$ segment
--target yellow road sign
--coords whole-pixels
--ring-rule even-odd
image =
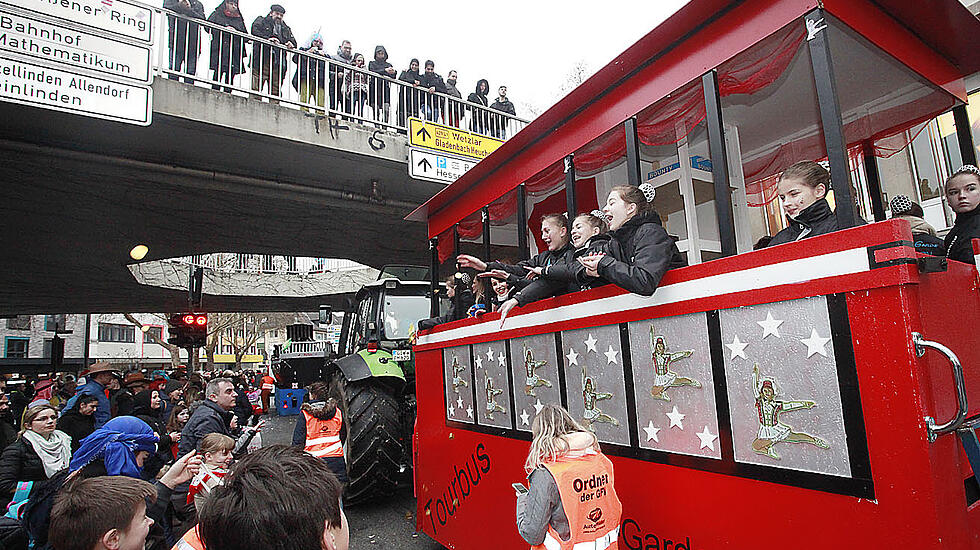
[[[447,126],[410,117],[410,124],[409,133],[411,145],[454,154],[477,159],[483,159],[499,147],[503,141]]]

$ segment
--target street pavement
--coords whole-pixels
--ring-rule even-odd
[[[423,533],[415,533],[415,519],[416,503],[410,483],[406,483],[396,494],[382,502],[371,503],[345,509],[350,527],[350,549],[358,549],[441,550],[442,546]],[[263,445],[290,444],[297,416],[269,416],[262,430]]]

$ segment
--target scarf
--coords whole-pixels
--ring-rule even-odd
[[[193,479],[189,486],[186,504],[192,504],[196,494],[201,493],[209,495],[211,491],[222,483],[222,479],[226,476],[229,470],[217,467],[212,468],[202,463],[199,473]]]
[[[135,452],[140,450],[152,453],[156,452],[156,443],[159,439],[146,422],[131,416],[122,416],[114,418],[82,440],[80,445],[71,460],[69,468],[70,472],[75,472],[97,459],[103,459],[108,476],[121,475],[140,479],[142,470],[136,463]]]
[[[46,477],[50,478],[51,476],[67,467],[71,458],[71,437],[56,429],[47,440],[35,431],[27,430],[22,436],[34,450],[42,462]]]

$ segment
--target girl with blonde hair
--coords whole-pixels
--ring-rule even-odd
[[[518,532],[532,547],[570,549],[581,543],[592,544],[594,548],[615,549],[622,509],[614,488],[613,464],[601,453],[597,437],[576,420],[562,407],[550,404],[544,406],[532,421],[532,442],[525,466],[529,482],[528,492],[518,492],[517,511]],[[602,509],[597,515],[595,509]]]

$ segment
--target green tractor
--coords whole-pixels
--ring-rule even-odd
[[[409,340],[418,320],[430,317],[431,291],[428,268],[411,266],[388,266],[383,269],[376,282],[366,285],[357,292],[350,309],[344,316],[337,355],[326,362],[324,375],[331,388],[331,395],[339,402],[347,428],[347,438],[344,443],[349,479],[344,502],[356,504],[391,494],[412,465],[412,440],[416,411],[414,361]],[[440,300],[441,311],[448,307],[446,300]]]

